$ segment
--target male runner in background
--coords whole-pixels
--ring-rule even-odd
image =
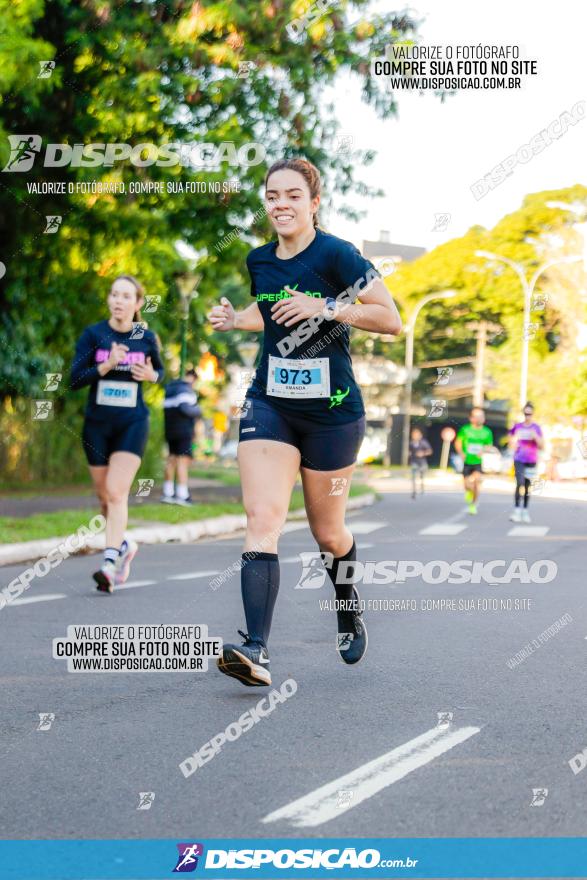
[[[482,407],[473,407],[470,414],[470,422],[460,428],[455,441],[455,448],[464,461],[463,472],[465,492],[465,499],[469,515],[477,514],[477,503],[482,475],[482,457],[483,453],[493,448],[493,433],[485,424],[485,413]]]
[[[196,379],[195,370],[188,370],[183,378],[172,380],[165,388],[164,412],[165,418],[165,438],[169,448],[169,455],[165,469],[162,502],[187,506],[192,504],[188,487],[188,475],[189,465],[192,458],[192,447],[195,421],[201,414],[201,410],[197,403],[197,397],[193,387]]]
[[[417,480],[418,474],[420,479],[420,494],[424,494],[424,477],[428,467],[427,459],[433,452],[432,448],[429,443],[424,437],[422,432],[419,428],[415,427],[411,431],[411,436],[409,446],[409,464],[411,468],[412,480],[412,499],[416,499],[417,489]]]

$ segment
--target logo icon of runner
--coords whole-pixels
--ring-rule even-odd
[[[302,562],[302,573],[294,589],[318,589],[323,585],[326,577],[326,569],[332,567],[333,555],[327,552],[322,552],[310,551],[300,553],[300,557]]]
[[[351,647],[351,643],[354,638],[354,633],[338,633],[337,638],[338,650],[343,651],[347,650]]]
[[[136,809],[139,810],[149,810],[154,802],[155,794],[154,792],[139,792],[139,804]]]
[[[55,61],[50,60],[48,61],[39,61],[40,70],[36,78],[50,78],[55,67]]]
[[[181,843],[176,845],[179,853],[178,860],[173,872],[192,872],[196,869],[198,862],[198,857],[203,855],[203,845],[199,843]]]
[[[46,227],[43,233],[56,233],[61,225],[62,220],[62,216],[58,215],[46,215]]]
[[[348,387],[344,393],[339,388],[334,394],[330,396],[330,404],[329,409],[342,404],[343,401],[350,392],[350,387]]]
[[[34,162],[35,158],[41,147],[41,137],[38,135],[8,135],[11,149],[11,155],[6,165],[2,170],[5,172],[14,171],[21,172],[30,170]]]

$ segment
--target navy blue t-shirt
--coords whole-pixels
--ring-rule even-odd
[[[265,400],[286,413],[305,416],[322,424],[344,424],[360,418],[365,413],[360,390],[353,375],[349,339],[349,327],[335,320],[327,320],[321,315],[286,327],[273,321],[271,309],[275,302],[291,297],[285,290],[287,286],[322,299],[332,297],[344,304],[353,303],[363,288],[379,275],[370,261],[366,260],[353,244],[317,229],[315,239],[301,252],[288,260],[276,257],[277,242],[273,241],[251,251],[246,259],[251,281],[251,296],[255,297],[264,322],[263,349],[253,382],[247,394],[248,398]]]
[[[152,366],[159,374],[158,383],[162,379],[164,372],[156,336],[152,331],[136,324],[131,331],[125,333],[114,330],[106,319],[86,328],[77,343],[71,371],[71,388],[76,390],[90,384],[90,391],[85,413],[87,419],[102,421],[123,425],[150,416],[142,395],[141,383],[132,378],[131,368],[133,364],[145,364],[147,357],[151,358]],[[121,364],[101,377],[97,366],[108,359],[113,342],[126,345],[129,350]]]

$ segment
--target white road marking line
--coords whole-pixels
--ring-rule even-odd
[[[453,536],[459,534],[467,528],[467,525],[447,522],[442,522],[433,524],[419,531],[419,535],[436,535]]]
[[[114,590],[117,591],[121,589],[137,588],[149,585],[153,585],[158,582],[154,580],[137,580],[135,581],[129,581],[123,584],[117,585],[114,586]]]
[[[519,525],[521,526],[513,526],[507,534],[508,537],[544,537],[549,531],[551,527],[545,526]]]
[[[390,523],[378,521],[360,520],[357,521],[349,520],[349,528],[353,535],[362,534],[368,534],[376,530],[387,527]]]
[[[291,556],[283,558],[280,557],[279,560],[280,564],[283,563],[301,563],[301,558],[299,554],[296,556]],[[369,549],[374,547],[375,545],[368,543],[360,543],[356,545],[358,550],[365,549]]]
[[[450,523],[457,522],[465,518],[468,514],[466,507],[451,517],[448,518],[444,521]]]
[[[209,570],[211,571],[195,572],[190,572],[172,576],[168,576],[165,580],[180,580],[178,581],[200,578],[207,577],[219,574],[219,570]]]
[[[309,528],[308,523],[306,520],[300,522],[296,522],[286,523],[282,529],[281,534],[283,534],[291,532]]]
[[[480,727],[467,726],[460,728],[434,728],[368,763],[269,814],[260,821],[264,823],[287,820],[296,827],[314,827],[341,815],[338,799],[340,790],[352,790],[354,795],[348,809],[356,807],[360,803],[456,746],[480,731]]]
[[[65,594],[46,594],[44,595],[27,597],[13,600],[7,603],[7,607],[19,605],[31,604],[41,602],[49,601],[66,598]]]

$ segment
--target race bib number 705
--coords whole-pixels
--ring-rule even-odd
[[[138,386],[137,382],[116,381],[100,380],[98,383],[96,400],[97,404],[102,405],[122,407],[135,407],[137,404],[137,390]]]

